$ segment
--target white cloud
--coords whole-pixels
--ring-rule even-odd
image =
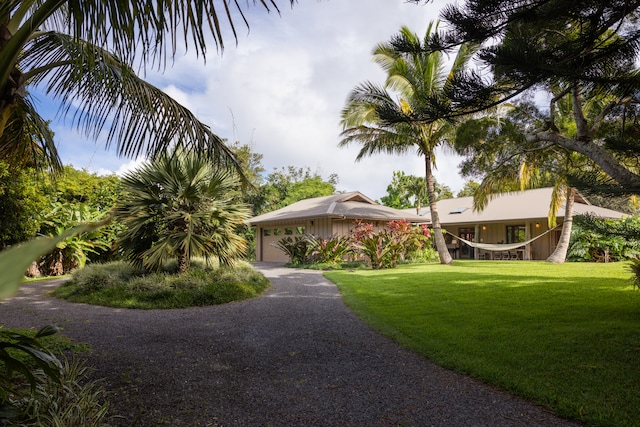
[[[160,75],[149,70],[146,77],[190,109],[219,135],[230,140],[252,145],[254,151],[263,154],[263,165],[267,171],[286,166],[309,167],[322,173],[325,178],[332,173],[339,174],[341,190],[359,190],[377,200],[384,195],[394,170],[421,176],[424,172],[423,160],[416,155],[398,156],[378,155],[355,163],[358,147],[338,148],[340,112],[348,94],[357,84],[366,80],[382,83],[385,75],[371,60],[371,52],[376,44],[386,41],[404,25],[422,35],[429,22],[437,18],[437,7],[431,3],[419,6],[400,0],[327,0],[299,2],[290,9],[287,3],[281,9],[281,15],[264,13],[258,5],[249,9],[250,32],[247,36],[239,27],[238,47],[228,36],[224,55],[216,55],[212,47],[205,63],[191,51],[180,57]],[[439,153],[436,179],[454,189],[462,188],[462,181],[457,173],[457,158]],[[121,171],[138,163],[100,154],[91,156],[90,164],[92,168]],[[65,163],[73,162],[77,167],[79,152],[63,155]]]

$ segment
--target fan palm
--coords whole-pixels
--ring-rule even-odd
[[[362,83],[351,92],[342,113],[343,138],[339,145],[346,146],[354,142],[362,145],[356,160],[378,153],[401,154],[416,150],[425,159],[425,183],[428,196],[435,242],[442,264],[452,263],[441,228],[437,207],[434,185],[435,149],[445,142],[454,129],[451,122],[441,120],[428,123],[415,120],[415,115],[429,99],[442,98],[443,89],[454,76],[464,68],[475,48],[469,45],[462,45],[449,71],[445,67],[445,57],[439,52],[430,52],[426,45],[432,30],[437,31],[437,24],[430,23],[423,40],[406,27],[402,28],[399,34],[389,42],[377,46],[374,51],[374,59],[387,73],[385,88],[370,82]]]
[[[179,37],[199,55],[205,55],[208,39],[219,49],[223,48],[223,14],[235,38],[236,31],[232,18],[233,6],[237,9],[239,19],[246,23],[245,15],[238,2],[211,0],[198,1],[192,0],[171,1],[125,0],[102,1],[96,0],[3,0],[0,4],[0,154],[4,159],[19,163],[24,157],[25,136],[37,141],[53,166],[60,165],[51,133],[46,126],[46,121],[38,114],[26,90],[27,85],[33,84],[42,87],[47,94],[60,103],[62,115],[70,115],[78,128],[95,137],[105,129],[107,147],[115,144],[117,153],[124,156],[159,153],[178,141],[220,160],[232,161],[233,157],[220,138],[183,106],[158,89],[138,77],[132,67],[138,61],[142,69],[148,64],[160,68],[165,66],[168,57],[175,55]],[[266,9],[277,8],[275,0],[259,0]]]
[[[236,233],[236,228],[249,218],[249,211],[246,205],[232,198],[238,184],[237,178],[227,170],[218,167],[196,153],[180,151],[161,155],[123,178],[123,188],[126,194],[115,210],[116,219],[122,223],[125,229],[119,236],[118,245],[124,256],[137,266],[152,270],[160,270],[164,261],[177,257],[179,272],[188,271],[192,256],[216,257],[223,264],[230,264],[242,255],[246,245],[245,240]]]

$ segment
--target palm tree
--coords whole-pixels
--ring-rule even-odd
[[[98,0],[4,0],[0,4],[0,154],[5,160],[20,161],[26,135],[36,139],[54,167],[60,164],[46,121],[37,112],[26,90],[27,85],[37,85],[60,104],[61,114],[71,116],[75,125],[94,138],[106,129],[106,146],[115,145],[119,155],[128,156],[159,153],[177,141],[216,159],[233,162],[233,157],[220,138],[183,106],[158,89],[138,77],[133,69],[134,65],[143,69],[148,65],[162,69],[176,52],[179,36],[184,37],[184,43],[201,55],[206,54],[208,36],[212,37],[215,48],[223,49],[223,14],[235,38],[236,30],[232,19],[233,5],[239,13],[238,18],[247,23],[239,2],[219,2],[215,0],[182,0],[178,1],[116,0],[106,2]],[[277,8],[275,0],[259,0],[266,9]]]
[[[356,160],[378,153],[401,154],[416,149],[425,161],[425,181],[436,245],[441,263],[448,264],[452,262],[442,231],[437,209],[434,185],[435,149],[447,140],[453,129],[451,122],[441,120],[427,123],[416,120],[416,114],[428,99],[441,96],[446,84],[462,70],[475,49],[469,45],[462,45],[449,71],[445,69],[445,57],[439,52],[430,52],[426,44],[431,36],[432,27],[437,32],[437,24],[430,23],[423,41],[406,27],[401,28],[400,34],[387,43],[378,45],[374,51],[374,59],[387,73],[385,88],[367,81],[355,88],[350,94],[342,114],[343,138],[339,145],[346,146],[354,142],[363,145]]]
[[[542,149],[527,143],[522,128],[527,124],[541,119],[540,113],[535,106],[524,103],[516,107],[512,105],[505,114],[468,119],[458,127],[455,142],[456,151],[468,157],[462,164],[462,175],[484,174],[483,180],[474,193],[474,210],[484,210],[488,201],[505,193],[546,186],[552,186],[553,190],[548,213],[548,227],[556,227],[556,214],[564,202],[565,206],[562,230],[559,241],[553,253],[547,258],[548,262],[561,263],[565,261],[569,246],[573,221],[573,208],[576,190],[569,182],[570,172],[589,167],[584,157],[560,147],[550,146]],[[566,132],[571,132],[571,113],[565,101],[557,99],[555,113],[558,125]]]
[[[227,170],[216,166],[196,153],[178,150],[157,157],[137,170],[130,173],[123,178],[123,188],[126,194],[115,210],[115,218],[125,226],[118,239],[118,245],[123,255],[134,264],[152,270],[159,270],[166,259],[177,258],[179,272],[188,271],[192,256],[217,257],[222,264],[230,264],[241,256],[245,249],[246,241],[236,233],[236,228],[249,218],[248,206],[232,198],[238,186],[238,180]]]

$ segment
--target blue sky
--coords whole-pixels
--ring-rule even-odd
[[[424,175],[424,162],[418,155],[395,156],[379,155],[355,163],[358,147],[338,148],[340,112],[351,89],[365,80],[383,84],[385,74],[370,59],[375,44],[386,41],[404,25],[422,35],[430,21],[437,19],[441,1],[424,5],[409,4],[402,0],[301,0],[291,9],[286,1],[280,0],[281,15],[267,13],[259,7],[250,7],[248,17],[251,28],[247,31],[238,20],[238,46],[228,32],[224,54],[216,53],[213,42],[204,62],[191,51],[179,53],[162,73],[149,69],[145,78],[192,110],[200,120],[209,125],[219,136],[251,146],[254,151],[263,155],[263,165],[267,172],[286,166],[309,167],[326,178],[333,172],[340,177],[338,189],[342,191],[360,191],[376,200],[385,194],[394,170],[420,176]],[[111,151],[106,151],[104,141],[88,139],[71,128],[68,120],[54,120],[53,125],[63,163],[101,173],[123,172],[142,160],[119,158]],[[462,188],[463,182],[458,173],[459,158],[449,153],[439,153],[436,174],[437,181],[455,190]],[[46,118],[53,119],[57,110],[42,93],[31,88]]]

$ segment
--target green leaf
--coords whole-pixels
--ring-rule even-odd
[[[56,245],[71,236],[82,233],[94,230],[106,224],[112,218],[108,217],[106,220],[94,223],[84,224],[72,228],[55,237],[40,237],[22,244],[0,252],[0,269],[3,273],[0,277],[0,299],[6,298],[15,294],[24,277],[25,272],[34,261],[56,248]]]

